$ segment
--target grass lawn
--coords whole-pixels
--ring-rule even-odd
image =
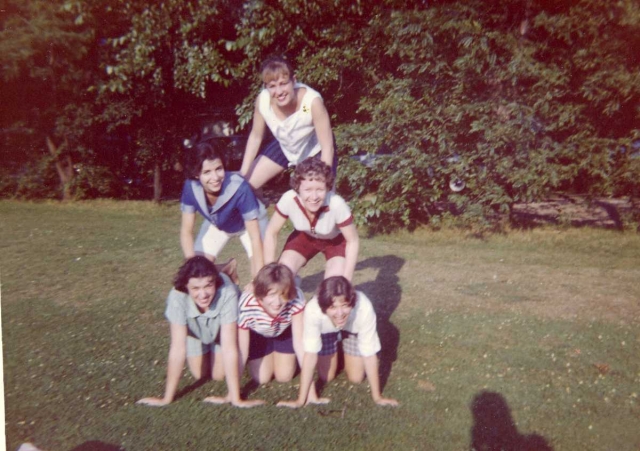
[[[411,450],[527,449],[639,451],[640,439],[640,234],[601,230],[544,228],[510,233],[481,240],[450,232],[415,232],[363,239],[354,283],[374,301],[383,348],[380,356],[385,396],[397,398],[402,404],[397,409],[374,406],[366,384],[352,386],[342,374],[322,392],[333,402],[296,411],[275,407],[276,401],[297,396],[297,378],[290,384],[271,383],[248,392],[250,398],[266,399],[269,405],[249,410],[203,404],[201,398],[226,392],[225,383],[195,384],[186,371],[181,383],[181,395],[170,407],[154,408],[135,405],[137,399],[163,393],[169,334],[162,312],[172,278],[182,260],[178,238],[180,216],[178,204],[157,206],[150,203],[98,201],[65,205],[0,201],[2,320],[7,447],[11,451],[27,440],[46,450],[321,449]],[[318,257],[303,272],[303,290],[310,296],[321,279],[323,259]],[[236,239],[220,257],[238,256],[243,283],[248,280],[248,262]]]

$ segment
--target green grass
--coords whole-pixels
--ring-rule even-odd
[[[495,445],[497,439],[481,432],[487,423],[513,442],[537,434],[554,450],[638,450],[640,446],[640,235],[592,229],[539,229],[477,240],[456,232],[417,232],[363,239],[355,282],[375,303],[383,349],[381,356],[385,395],[400,400],[398,409],[374,407],[365,384],[352,386],[342,374],[323,391],[332,401],[329,405],[293,411],[274,407],[279,399],[296,397],[297,378],[290,384],[272,383],[254,390],[249,397],[266,399],[269,405],[249,410],[200,403],[206,395],[225,393],[225,383],[210,382],[196,387],[186,373],[181,382],[182,396],[169,407],[157,409],[134,405],[136,399],[163,393],[169,327],[163,318],[164,302],[173,274],[182,261],[178,239],[179,209],[176,204],[161,206],[140,202],[24,203],[1,201],[2,317],[7,449],[12,450],[29,440],[46,450],[108,449],[105,445],[131,450],[219,449],[368,449],[468,450],[475,438]],[[322,258],[317,258],[303,271],[303,289],[310,296],[321,279]],[[242,281],[248,280],[248,264],[239,243],[234,241],[220,257],[239,256]]]

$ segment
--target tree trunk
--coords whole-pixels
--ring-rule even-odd
[[[69,153],[64,152],[68,146],[68,142],[65,137],[64,141],[60,146],[56,146],[51,138],[47,135],[46,140],[47,147],[54,160],[55,166],[59,177],[62,191],[62,200],[67,201],[72,200],[71,183],[74,175],[72,159]]]
[[[162,192],[161,169],[161,165],[160,162],[156,162],[154,168],[154,201],[160,204]]]

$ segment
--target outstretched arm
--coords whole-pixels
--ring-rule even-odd
[[[369,382],[372,398],[375,403],[379,405],[387,405],[396,406],[399,404],[397,400],[388,398],[384,398],[381,396],[378,370],[379,368],[377,355],[363,357],[364,361],[364,367],[366,376]]]
[[[344,277],[351,281],[354,274],[358,256],[359,248],[359,237],[355,224],[350,224],[340,229],[346,241],[345,258],[345,262]]]
[[[293,316],[291,325],[294,351],[300,368],[302,369],[304,360],[303,337],[303,314],[302,312]],[[315,385],[312,381],[310,385],[308,396],[305,403],[312,404],[324,404],[329,402],[329,398],[318,398]]]
[[[265,233],[264,246],[264,263],[267,264],[275,261],[276,259],[277,238],[280,231],[286,222],[286,218],[283,216],[276,210],[270,220]]]
[[[251,242],[252,250],[251,269],[252,277],[255,277],[264,264],[263,248],[263,244],[260,232],[258,220],[254,218],[254,220],[245,221],[245,227],[249,235]]]
[[[299,408],[304,406],[308,398],[311,386],[313,382],[313,376],[318,359],[318,353],[313,353],[305,352],[300,377],[300,386],[298,399],[295,401],[282,401],[278,402],[277,406],[295,408]]]
[[[335,150],[333,144],[333,135],[328,112],[321,98],[317,97],[312,101],[311,110],[313,122],[317,137],[321,147],[321,160],[328,165],[332,167]]]
[[[165,393],[163,398],[155,398],[153,397],[140,399],[136,404],[141,404],[153,406],[162,406],[170,404],[173,400],[175,396],[186,358],[187,326],[178,324],[170,323],[171,341],[168,359],[166,384]]]
[[[249,330],[238,327],[239,360],[239,377],[241,380],[248,359],[248,355],[250,342],[250,334]]]
[[[194,228],[196,220],[196,213],[187,213],[183,212],[182,214],[180,234],[180,240],[181,246],[185,259],[195,256],[194,241]]]
[[[235,407],[252,407],[265,403],[261,400],[242,400],[240,397],[240,380],[238,358],[237,326],[236,322],[221,325],[220,336],[225,376],[228,392],[226,398],[221,398],[213,396],[205,398],[204,402],[219,403],[231,402]]]
[[[240,172],[243,177],[247,176],[251,168],[251,166],[256,157],[263,138],[266,124],[263,117],[259,111],[258,104],[258,100],[256,100],[254,109],[252,127],[247,142]]]

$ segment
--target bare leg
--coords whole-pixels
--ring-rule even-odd
[[[345,353],[344,358],[345,371],[347,375],[349,381],[353,383],[360,383],[364,380],[365,374],[364,361],[363,357],[350,355]]]
[[[295,354],[288,354],[277,352],[272,353],[274,362],[275,376],[276,381],[281,382],[288,382],[292,380],[296,370],[297,362]]]
[[[209,358],[209,353],[203,355],[191,356],[187,358],[188,367],[192,375],[196,380],[200,380],[204,376],[208,376]]]
[[[246,178],[254,190],[258,190],[266,183],[283,172],[284,168],[265,156],[258,156],[251,166]]]
[[[291,250],[285,250],[281,255],[278,262],[285,265],[291,270],[295,276],[301,268],[308,262],[302,255],[295,251]]]
[[[344,275],[345,265],[346,259],[343,257],[333,257],[326,262],[324,277],[325,279],[329,277],[336,276],[340,276]]]
[[[237,262],[235,258],[230,258],[226,263],[215,265],[218,271],[227,275],[228,275],[231,280],[238,286],[240,282],[238,275],[237,268]]]
[[[250,374],[253,380],[260,385],[268,383],[273,377],[274,373],[274,357],[273,359],[274,352],[262,358],[254,359],[249,361],[248,364]]]
[[[318,356],[318,361],[317,366],[318,374],[320,378],[323,382],[328,382],[334,379],[336,374],[338,362],[338,357],[336,352],[334,354],[326,356]]]

